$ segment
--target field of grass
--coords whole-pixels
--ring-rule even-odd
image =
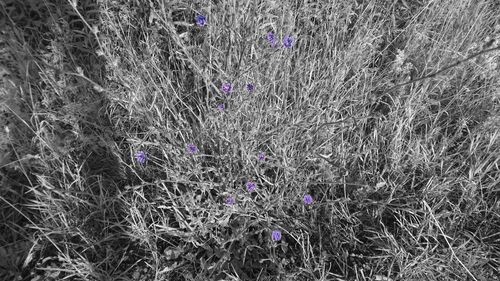
[[[9,280],[357,280],[462,280],[491,281],[500,279],[500,1],[494,0],[113,0],[1,0],[0,13],[0,280]]]

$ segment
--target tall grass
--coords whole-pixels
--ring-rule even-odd
[[[6,0],[0,4],[2,78],[0,160],[2,229],[0,253],[1,279],[16,280],[499,280],[500,254],[499,164],[500,8],[495,0],[391,1],[173,1],[68,1],[62,0],[24,1]],[[293,47],[282,48],[283,37],[292,36]],[[271,31],[279,42],[273,47],[265,37]],[[206,26],[196,25],[195,16],[205,15]],[[141,164],[134,156],[142,150],[148,158]],[[233,85],[230,94],[222,91],[223,82]],[[244,186],[249,180],[257,185],[252,193]],[[312,205],[303,203],[304,194],[312,195]],[[281,240],[273,239],[275,230],[281,231]],[[190,152],[187,144],[194,144],[198,150]],[[248,83],[255,85],[252,91],[245,89]],[[227,197],[236,199],[228,205]]]

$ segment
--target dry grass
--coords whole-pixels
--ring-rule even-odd
[[[1,212],[0,279],[10,280],[208,280],[499,280],[500,254],[499,182],[500,129],[500,7],[494,0],[394,1],[196,1],[73,1],[59,0],[21,1],[8,0],[0,3],[2,78],[0,109],[2,113],[0,142]],[[289,34],[295,39],[293,48],[271,47],[265,37],[272,30],[278,40]],[[146,151],[149,159],[142,165],[133,158],[138,150]],[[198,27],[193,19],[198,13],[207,16],[207,26]],[[231,82],[234,90],[229,95],[220,91],[222,82]],[[281,242],[270,240],[272,229],[282,230]],[[256,192],[248,193],[244,185],[249,179],[257,184]],[[186,149],[188,142],[197,145],[199,152],[191,155]],[[301,201],[307,192],[315,199],[310,206]],[[236,197],[233,207],[223,203],[227,195]],[[256,85],[253,93],[244,89],[247,82]],[[265,162],[256,159],[260,151],[266,154]],[[225,111],[217,110],[218,103],[225,103]]]

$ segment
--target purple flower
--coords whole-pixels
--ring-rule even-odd
[[[223,111],[225,109],[225,105],[222,103],[221,103],[217,105],[217,108],[221,111]]]
[[[234,205],[235,203],[235,198],[231,196],[227,196],[229,197],[226,197],[225,202],[227,205]]]
[[[249,180],[246,184],[246,187],[249,192],[253,192],[255,190],[256,186],[256,184],[254,182],[250,181]]]
[[[197,15],[195,18],[195,20],[198,26],[205,26],[206,24],[206,17],[202,15]]]
[[[280,241],[281,239],[281,231],[279,230],[273,230],[272,233],[272,240],[276,241]]]
[[[273,48],[275,45],[275,37],[273,32],[271,31],[267,33],[267,40],[272,46]]]
[[[231,92],[232,88],[232,85],[229,83],[223,83],[221,87],[221,90],[225,93],[227,94]]]
[[[198,150],[196,146],[197,145],[195,145],[191,143],[190,144],[186,144],[188,145],[186,146],[189,153],[193,154],[197,152]]]
[[[135,159],[141,164],[145,163],[146,159],[147,161],[147,156],[145,152],[143,151],[137,151],[135,154]]]
[[[262,152],[260,152],[257,157],[259,161],[264,161],[265,159],[265,154]]]
[[[254,84],[250,83],[249,82],[246,86],[246,89],[250,92],[252,92],[254,89]]]
[[[283,46],[286,48],[291,48],[293,44],[294,41],[292,37],[290,36],[285,36],[283,39]]]
[[[313,201],[313,199],[311,195],[307,194],[305,194],[303,198],[304,203],[307,205],[311,204]]]

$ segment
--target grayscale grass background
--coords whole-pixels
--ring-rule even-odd
[[[484,50],[500,47],[500,3],[496,0],[380,0],[284,1],[262,0],[78,0],[4,0],[0,2],[0,188],[0,280],[461,280],[500,280],[500,132],[500,53],[498,48],[468,60],[438,74],[401,87],[393,86],[428,75]],[[279,40],[289,34],[296,40],[292,49],[271,48],[264,36],[273,30]],[[133,157],[137,150],[147,151],[149,160],[142,166]],[[231,82],[235,90],[227,96],[219,90],[222,82]],[[194,24],[197,13],[208,17],[205,28]],[[249,179],[257,184],[256,192],[249,194],[243,185]],[[192,156],[186,152],[186,144],[195,143],[200,152]],[[301,200],[305,192],[313,195],[314,203],[306,207]],[[280,243],[270,240],[274,228],[283,231]],[[224,205],[226,195],[236,196],[235,206]],[[243,85],[254,82],[255,91],[248,94]],[[267,160],[258,162],[257,154],[264,151]],[[222,102],[227,106],[223,113],[215,107]]]

